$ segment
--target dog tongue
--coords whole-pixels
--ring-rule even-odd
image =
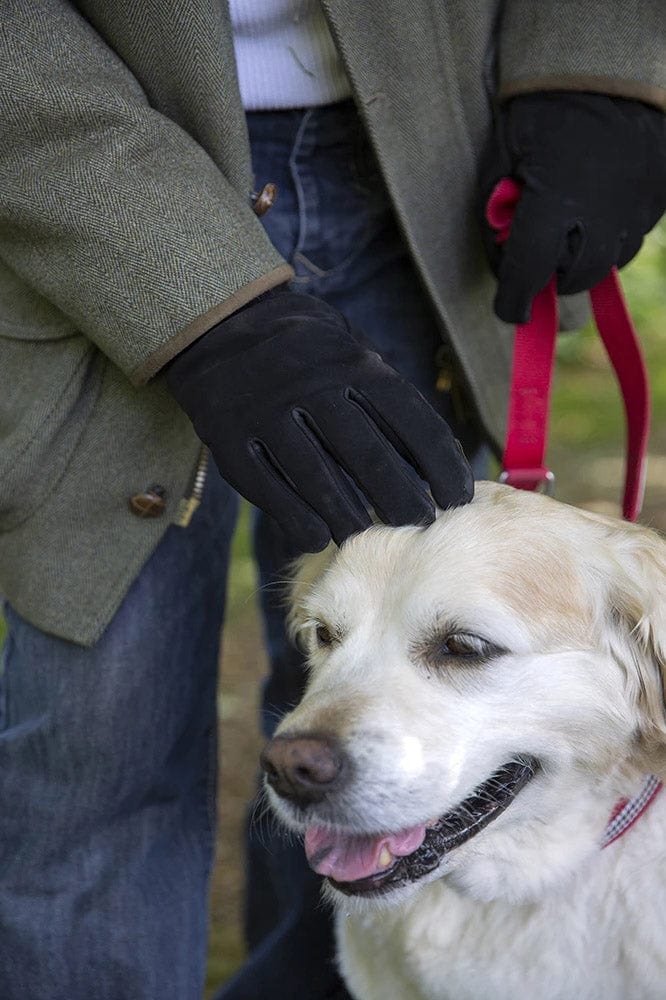
[[[386,869],[387,865],[380,865],[379,859],[385,847],[394,856],[406,856],[416,850],[424,841],[426,826],[422,824],[398,833],[374,837],[353,835],[337,832],[314,826],[306,830],[304,841],[305,852],[310,866],[318,873],[330,877],[339,882],[349,882],[368,877]]]

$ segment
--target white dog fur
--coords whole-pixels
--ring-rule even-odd
[[[666,995],[666,790],[660,793],[637,823],[604,851],[598,845],[616,801],[637,794],[648,771],[663,777],[666,769],[666,722],[663,685],[666,656],[666,544],[651,530],[580,511],[540,496],[484,482],[471,505],[442,513],[428,529],[374,527],[335,549],[304,559],[293,587],[291,622],[309,652],[310,678],[302,703],[280,723],[279,735],[323,733],[337,739],[354,765],[352,783],[303,811],[268,789],[272,805],[283,822],[301,834],[312,823],[361,835],[401,830],[448,812],[515,753],[536,756],[542,768],[501,815],[480,832],[445,856],[439,867],[421,880],[372,899],[326,891],[335,906],[340,968],[354,998],[364,1000],[662,1000]],[[433,636],[479,635],[503,651],[477,661],[433,653]]]

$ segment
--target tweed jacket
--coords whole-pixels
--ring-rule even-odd
[[[237,85],[230,20],[226,0],[3,0],[0,36],[0,590],[23,616],[42,629],[82,644],[95,643],[188,493],[199,446],[190,424],[166,391],[160,371],[166,362],[208,328],[263,291],[289,279],[292,271],[270,244],[251,206],[251,191],[271,178],[252,178],[245,122]],[[493,281],[483,260],[472,217],[478,158],[491,124],[493,101],[539,89],[586,89],[637,98],[666,109],[666,21],[660,0],[417,0],[321,0],[402,229],[453,358],[490,436],[502,431],[509,357],[510,333],[492,315]],[[154,483],[162,486],[162,517],[140,518],[127,501]]]

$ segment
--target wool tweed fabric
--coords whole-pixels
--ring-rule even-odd
[[[247,135],[236,77],[229,13],[224,0],[79,0],[4,0],[0,25],[0,576],[0,590],[32,624],[78,643],[94,644],[177,510],[192,474],[199,444],[187,419],[166,391],[160,369],[188,343],[258,294],[289,279],[292,271],[271,246],[251,208],[250,192],[271,178],[252,178]],[[415,0],[406,18],[403,0],[321,0],[411,254],[440,323],[444,342],[491,438],[503,431],[511,332],[492,317],[493,283],[473,220],[477,164],[490,128],[494,99],[542,89],[585,89],[637,98],[666,109],[666,28],[662,0],[551,0],[489,0],[485,2]],[[130,512],[128,498],[153,482],[166,488],[166,516],[142,520]]]

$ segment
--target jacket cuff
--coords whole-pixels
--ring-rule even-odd
[[[207,332],[214,326],[262,294],[277,286],[290,281],[295,275],[290,265],[284,264],[239,289],[223,301],[195,319],[152,353],[136,368],[130,374],[131,381],[136,385],[144,384],[160,371],[163,367],[192,343]]]
[[[499,36],[499,95],[501,100],[539,90],[566,90],[589,91],[644,101],[666,111],[666,20],[663,0],[553,0],[549,3],[530,0],[505,0]]]
[[[520,95],[545,91],[570,91],[598,93],[613,97],[619,97],[637,100],[655,106],[666,113],[666,89],[653,85],[634,80],[618,79],[583,74],[574,76],[552,74],[527,77],[504,82],[501,86],[498,96],[499,101],[503,102]]]

